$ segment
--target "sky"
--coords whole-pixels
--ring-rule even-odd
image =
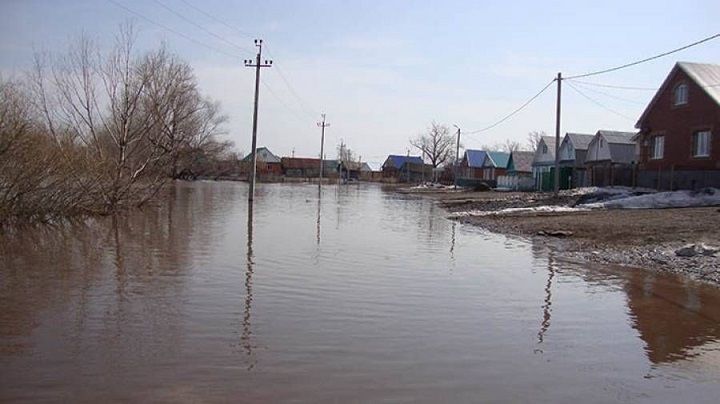
[[[194,67],[202,93],[220,102],[228,119],[225,137],[233,141],[238,152],[250,152],[254,82],[254,70],[243,66],[243,60],[255,56],[254,38],[264,39],[263,59],[273,59],[273,67],[261,71],[258,146],[265,146],[278,155],[312,157],[319,155],[320,129],[317,125],[321,113],[327,113],[326,152],[329,159],[335,157],[335,148],[342,139],[363,160],[379,165],[388,154],[420,154],[410,146],[409,139],[423,133],[432,121],[462,128],[461,142],[464,148],[478,148],[510,139],[525,143],[530,130],[555,134],[555,84],[521,112],[491,130],[474,134],[464,134],[493,124],[532,97],[561,71],[565,77],[620,65],[670,50],[720,32],[718,1],[510,1],[335,1],[123,0],[0,0],[0,74],[4,77],[19,77],[31,65],[33,52],[42,50],[61,53],[82,34],[94,38],[102,49],[109,49],[122,23],[132,22],[138,31],[138,53],[155,49],[163,43]],[[648,90],[629,90],[563,82],[561,132],[595,133],[599,129],[630,130],[655,92]],[[676,54],[616,72],[589,77],[582,81],[605,85],[657,88],[677,60],[720,64],[720,38]]]

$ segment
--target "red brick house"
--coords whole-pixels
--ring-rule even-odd
[[[720,65],[677,62],[637,122],[636,127],[640,131],[635,137],[638,147],[638,186],[665,189],[693,189],[710,186],[720,187]]]

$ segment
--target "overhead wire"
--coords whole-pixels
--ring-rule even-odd
[[[645,87],[625,86],[597,83],[578,80],[575,79],[565,78],[565,80],[571,80],[575,83],[591,86],[602,87],[607,88],[627,90],[638,90],[653,91],[657,91],[659,88]]]
[[[530,98],[517,108],[499,120],[492,124],[477,130],[465,132],[465,134],[475,134],[487,131],[501,124],[513,116],[521,111],[536,99],[548,89],[556,80],[555,78],[548,83],[538,92]]]
[[[252,55],[254,54],[253,50],[246,47],[241,46],[207,29],[201,25],[186,17],[181,13],[168,6],[160,0],[154,0],[155,3],[159,5],[179,18],[199,29],[209,35],[239,50],[243,52],[247,52]]]
[[[630,117],[619,112],[607,106],[591,97],[584,93],[572,84],[572,82],[567,82],[571,89],[572,89],[580,95],[598,106],[612,113],[627,119],[634,122],[635,118]]]
[[[616,71],[640,64],[664,57],[701,44],[720,37],[720,32],[702,39],[678,48],[665,52],[643,59],[607,69],[576,75],[566,77],[565,79],[574,79],[598,75]]]
[[[265,80],[262,79],[260,80],[263,85],[274,98],[284,107],[291,112],[293,116],[301,122],[307,122],[306,118],[300,116],[297,111],[292,108],[286,103],[282,99],[267,83]]]
[[[280,63],[275,63],[273,66],[284,83],[292,95],[297,101],[303,112],[313,119],[320,113],[316,113],[313,109],[308,107],[306,102],[299,95],[295,89],[291,84],[287,74],[283,70]],[[208,18],[243,36],[252,37],[250,33],[243,31],[232,25],[196,6],[187,0],[181,0],[183,3],[202,14]],[[265,48],[269,56],[273,59],[273,53],[266,43]],[[222,39],[226,42],[230,42],[224,38]],[[159,0],[154,1],[159,2]]]
[[[298,94],[290,83],[283,70],[279,64],[274,65],[278,74],[281,78],[290,92],[296,99],[303,112],[313,119],[319,115],[319,113],[315,112],[312,108],[308,108],[304,100]],[[273,57],[272,51],[266,48],[270,57]]]
[[[150,18],[141,13],[134,11],[118,1],[112,0],[108,0],[109,2],[131,14],[143,19],[148,22],[165,30],[181,37],[196,44],[207,48],[224,55],[234,58],[240,58],[240,56],[223,50],[217,47],[208,44],[174,29],[169,27]]]
[[[235,31],[241,35],[249,38],[253,38],[254,36],[253,34],[240,30],[236,27],[231,25],[220,19],[214,16],[200,8],[194,5],[190,2],[186,0],[180,0],[185,4],[196,11],[202,14],[208,18],[213,20],[216,22],[221,24],[230,29]]]
[[[638,105],[646,105],[646,102],[639,101],[626,98],[617,96],[597,89],[586,86],[577,82],[572,83],[579,86],[585,90],[593,92],[604,96],[610,98],[621,101]]]

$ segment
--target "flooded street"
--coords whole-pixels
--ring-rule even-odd
[[[240,401],[537,402],[715,402],[720,395],[720,289],[649,272],[590,267],[556,260],[545,248],[446,220],[447,213],[428,200],[397,194],[369,184],[324,187],[321,199],[316,185],[259,184],[255,204],[248,206],[246,183],[177,183],[158,206],[121,217],[95,219],[83,224],[13,232],[0,236],[0,401],[134,401],[195,402]]]

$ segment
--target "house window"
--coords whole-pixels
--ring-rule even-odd
[[[546,144],[543,144],[542,147],[542,154],[547,154],[548,152],[548,148]]]
[[[710,157],[710,150],[711,132],[706,130],[707,131],[700,131],[696,132],[693,136],[693,157]]]
[[[664,154],[664,136],[656,136],[651,139],[651,159],[662,159]]]
[[[674,105],[678,106],[679,105],[683,105],[688,103],[688,86],[685,84],[680,84],[675,88],[674,95]]]

